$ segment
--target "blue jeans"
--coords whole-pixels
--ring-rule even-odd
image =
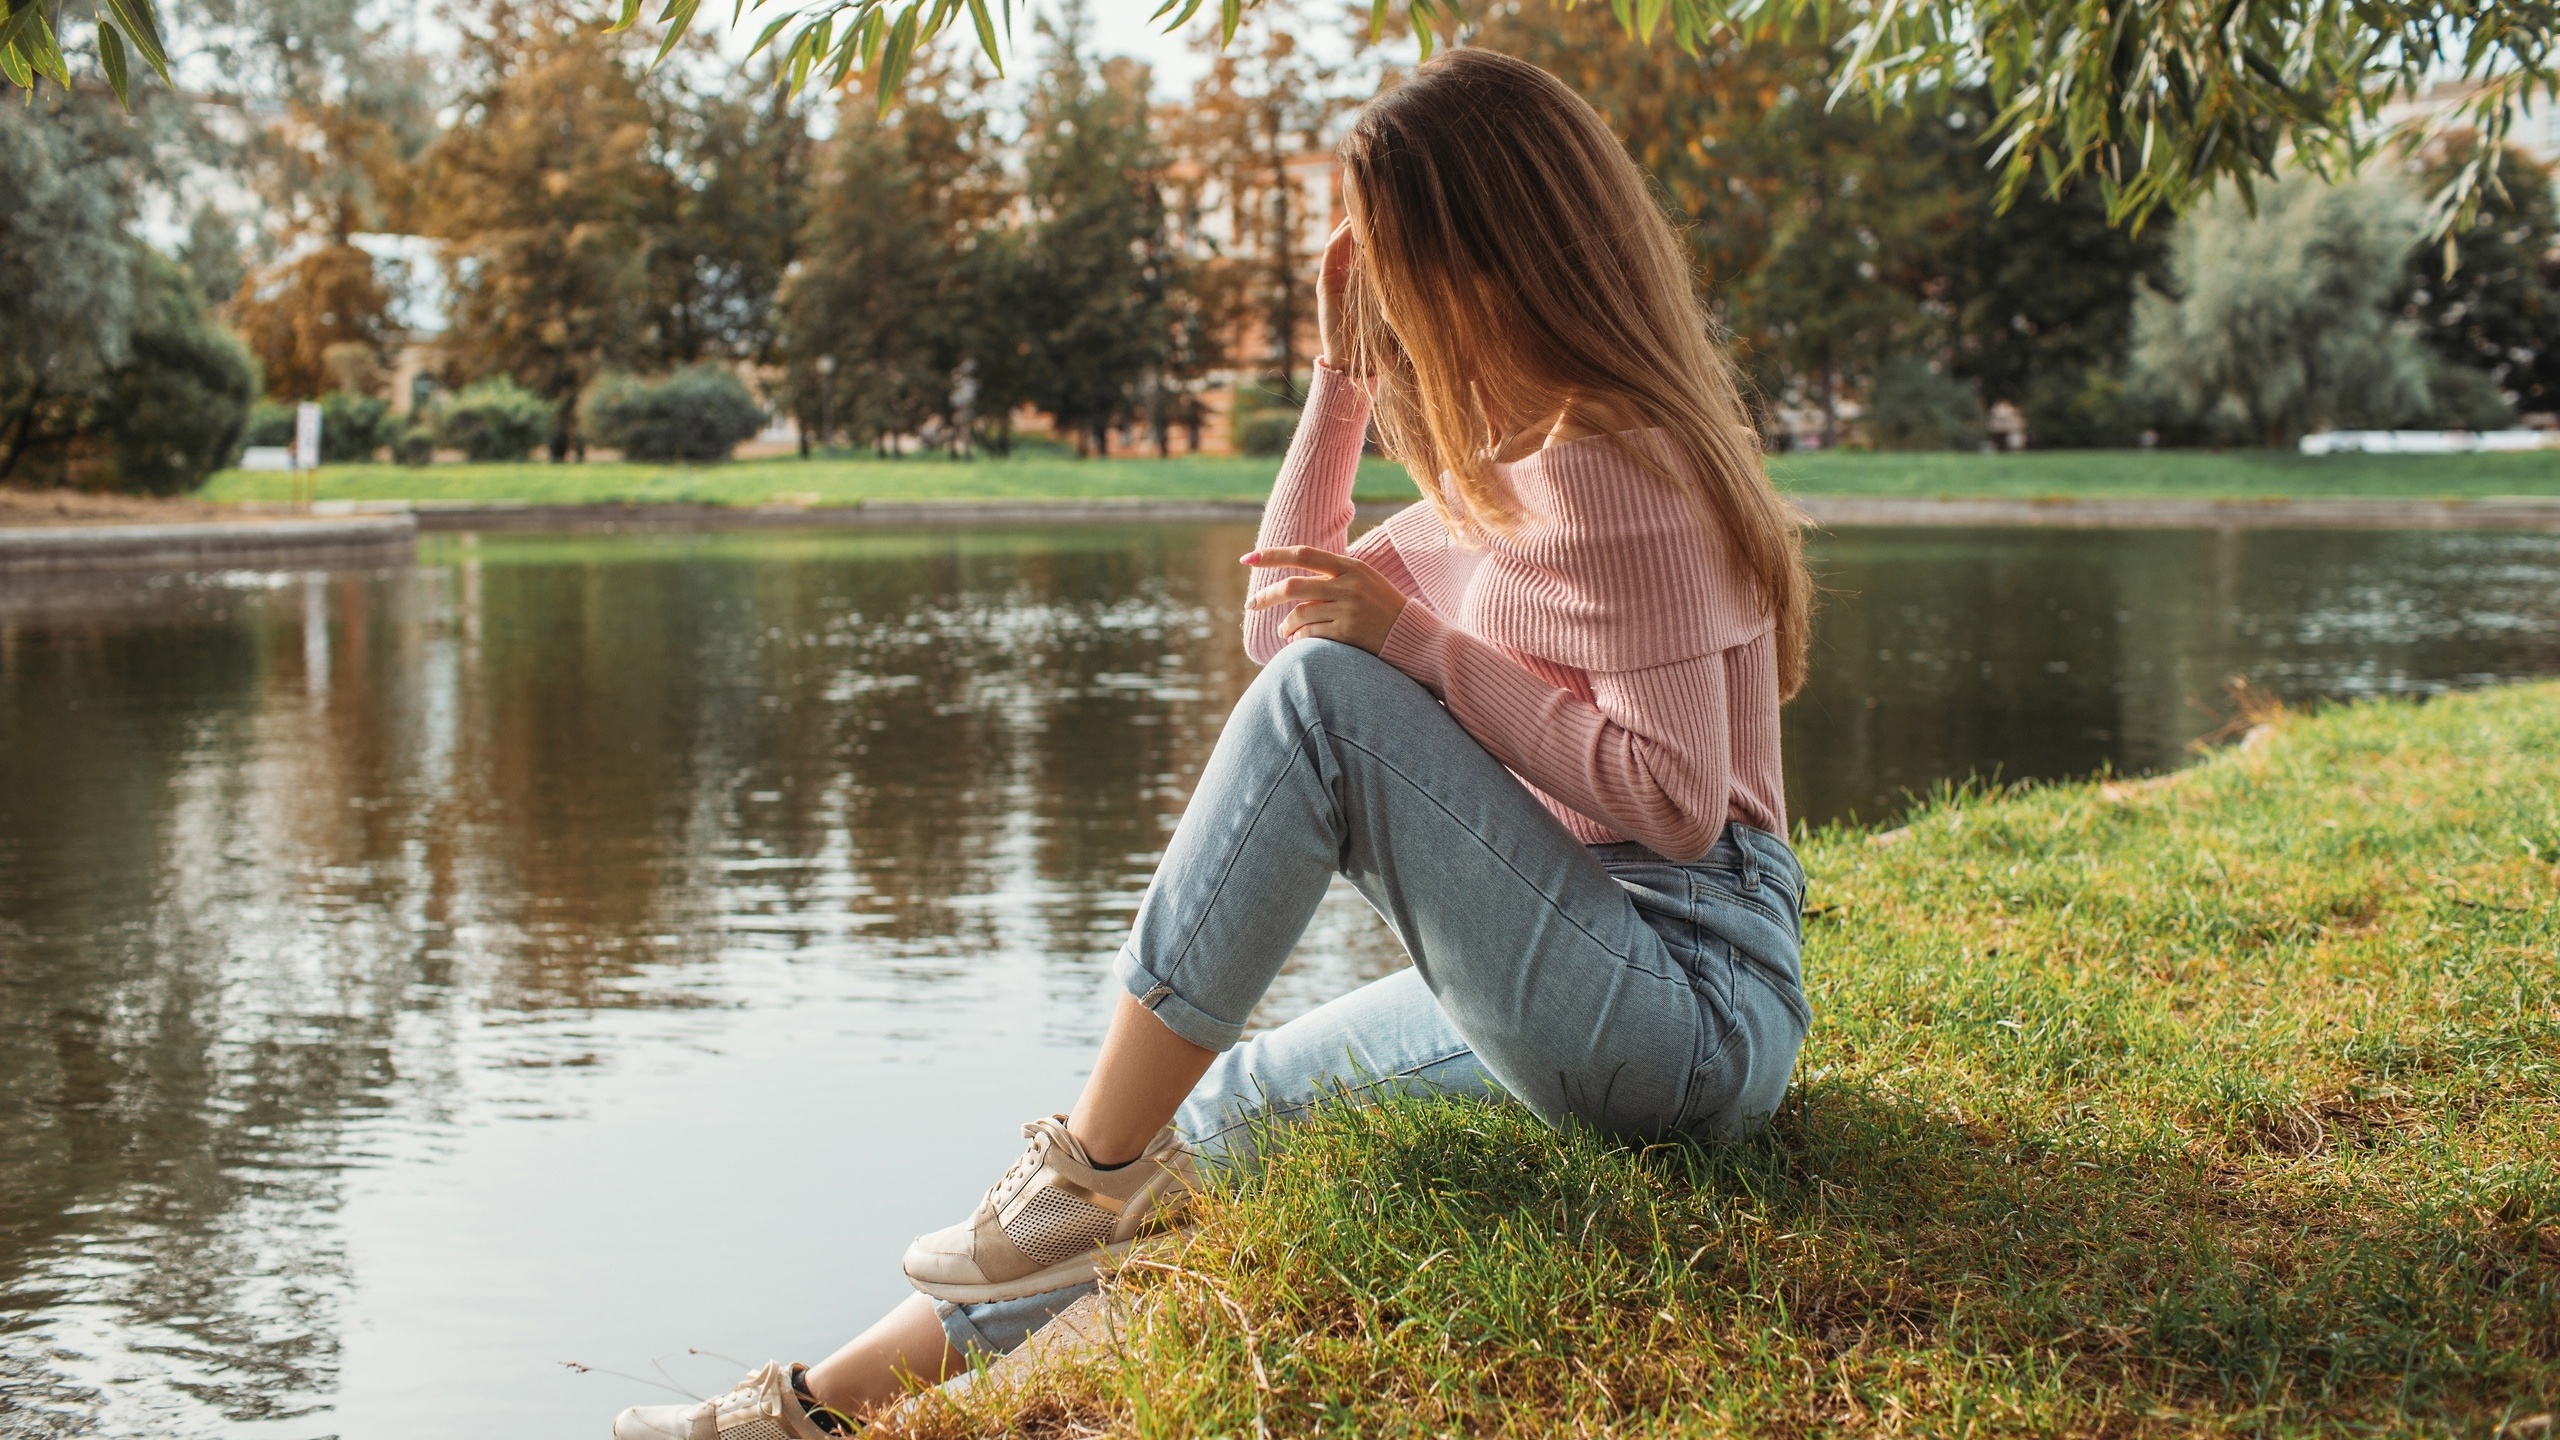
[[[1519,1101],[1551,1125],[1585,1124],[1624,1138],[1735,1136],[1759,1124],[1778,1106],[1809,1020],[1799,965],[1803,870],[1780,838],[1734,822],[1702,860],[1674,864],[1635,844],[1583,846],[1418,683],[1361,649],[1313,638],[1289,644],[1263,669],[1230,716],[1115,964],[1124,987],[1178,1035],[1221,1054],[1175,1116],[1176,1130],[1209,1160],[1249,1159],[1254,1120],[1284,1120],[1325,1099],[1391,1090]],[[1398,935],[1414,964],[1239,1045],[1245,1024],[1338,872],[1353,882]],[[955,1346],[1001,1353],[1091,1287],[980,1306],[937,1305]]]

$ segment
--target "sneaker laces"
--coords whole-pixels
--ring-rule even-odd
[[[1052,1148],[1064,1145],[1072,1155],[1081,1149],[1067,1129],[1063,1116],[1045,1116],[1023,1124],[1022,1135],[1032,1143],[986,1194],[981,1204],[990,1210],[1002,1210],[1043,1167]]]

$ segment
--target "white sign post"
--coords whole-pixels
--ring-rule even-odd
[[[305,401],[298,404],[293,455],[294,477],[293,486],[295,503],[302,503],[303,475],[311,473],[311,498],[315,500],[317,490],[316,471],[319,467],[322,426],[322,410],[317,403]]]

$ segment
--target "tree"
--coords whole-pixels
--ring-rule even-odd
[[[1942,162],[1944,124],[1916,114],[1877,115],[1863,108],[1830,105],[1837,61],[1812,35],[1719,38],[1693,56],[1671,47],[1629,48],[1601,6],[1557,16],[1512,1],[1489,8],[1467,39],[1546,66],[1588,97],[1660,186],[1660,194],[1687,234],[1720,317],[1763,402],[1798,404],[1822,414],[1826,443],[1839,443],[1844,402],[1865,390],[1874,367],[1900,353],[1944,350],[1943,236],[1963,223],[1970,193],[1984,189]]]
[[[642,359],[654,366],[680,367],[709,357],[767,359],[777,340],[775,296],[795,256],[795,244],[805,219],[810,139],[803,114],[789,93],[764,79],[735,76],[724,86],[706,87],[687,81],[687,70],[669,67],[651,75],[641,91],[654,116],[654,159],[666,175],[654,192],[663,208],[650,215]]]
[[[426,157],[431,231],[446,240],[452,296],[447,347],[466,374],[507,374],[553,406],[552,459],[582,452],[576,410],[579,394],[600,370],[638,350],[647,332],[648,221],[668,210],[665,173],[652,161],[654,110],[643,96],[640,65],[617,38],[599,35],[560,0],[493,0],[465,41],[465,63],[474,78],[453,124]]]
[[[1170,262],[1161,180],[1162,160],[1150,124],[1146,68],[1117,57],[1095,64],[1082,49],[1082,6],[1070,6],[1059,25],[1042,24],[1052,50],[1028,104],[1022,157],[1026,216],[1007,309],[1025,342],[1025,396],[1076,438],[1079,452],[1108,453],[1110,428],[1135,409],[1140,383],[1161,368],[1170,339],[1165,286]]]
[[[211,315],[192,277],[181,265],[138,243],[116,246],[111,257],[128,271],[120,293],[130,297],[110,356],[74,380],[28,386],[14,394],[10,427],[0,457],[0,480],[19,473],[34,459],[50,465],[59,481],[165,495],[191,489],[235,459],[260,384],[256,364],[244,346]]]
[[[986,86],[966,68],[924,76],[884,115],[866,99],[848,97],[839,110],[836,134],[824,148],[795,272],[782,297],[785,354],[803,430],[826,442],[838,428],[875,441],[918,430],[929,420],[958,421],[954,398],[964,366],[983,382],[994,351],[1014,338],[997,335],[1009,250],[996,231],[1013,194],[990,129]]]
[[[1945,321],[1945,345],[1935,356],[1949,375],[1974,383],[1985,406],[2004,401],[2018,406],[2036,443],[2050,445],[2123,444],[2139,432],[2118,401],[2137,294],[2144,283],[2166,282],[2168,226],[2156,222],[2137,231],[2108,223],[2103,202],[2091,186],[2056,194],[2031,189],[2005,210],[1996,203],[1997,179],[1980,140],[1992,129],[1985,96],[1961,96],[1930,123],[1914,127],[1910,159],[1940,168],[1952,186],[1954,209],[1932,232],[1922,288],[1927,302]]]
[[[2414,328],[2391,308],[2409,257],[2425,225],[2417,203],[2390,180],[2374,176],[2333,185],[2297,172],[2249,199],[2234,188],[2218,192],[2187,216],[2171,246],[2175,295],[2146,292],[2137,303],[2135,377],[2180,417],[2227,434],[2279,445],[2323,425],[2391,425],[2423,410],[2429,401],[2428,364]]]
[[[184,267],[140,246],[135,257],[141,299],[126,361],[108,373],[82,428],[110,449],[116,486],[158,495],[188,491],[237,459],[251,407],[261,389],[258,369],[246,346],[213,318]]]
[[[1331,216],[1306,214],[1306,198],[1287,164],[1294,158],[1324,151],[1332,122],[1357,102],[1342,84],[1342,71],[1305,48],[1281,24],[1295,19],[1286,0],[1275,0],[1239,32],[1244,43],[1218,46],[1209,71],[1197,82],[1190,103],[1179,112],[1170,143],[1194,173],[1190,205],[1223,209],[1233,245],[1223,263],[1212,263],[1204,290],[1217,304],[1201,314],[1203,324],[1227,326],[1258,318],[1264,331],[1266,383],[1296,405],[1302,335],[1315,320],[1309,261],[1318,248],[1305,243],[1315,227],[1328,227]]]
[[[2226,181],[2246,195],[2290,154],[2320,167],[2370,154],[2388,110],[2450,80],[2470,89],[2448,115],[2423,106],[2395,131],[2403,142],[2454,121],[2480,129],[2494,149],[2528,100],[2560,92],[2560,9],[2548,0],[2222,0],[2207,13],[2192,0],[1927,0],[1906,5],[1828,0],[1661,0],[1608,7],[1628,36],[1698,54],[1730,35],[1787,35],[1809,26],[1841,52],[1840,91],[1862,92],[1882,106],[1978,86],[1990,98],[2004,205],[2035,186],[2094,181],[2114,222],[2139,221],[2164,206],[2174,212]],[[922,46],[965,12],[990,56],[1001,47],[986,0],[807,0],[768,21],[762,42],[778,42],[782,68],[795,80],[865,71],[886,103]],[[1459,17],[1457,0],[1404,0],[1418,33]],[[2478,196],[2479,169],[2466,166],[2442,198],[2464,211]],[[1236,0],[1219,7],[1220,39],[1231,41],[1250,6]],[[679,5],[668,11],[680,36],[696,11]],[[624,0],[619,26],[637,22],[640,0]],[[1186,24],[1203,6],[1187,0],[1170,22]],[[1382,0],[1371,10],[1373,31],[1390,10]]]
[[[2422,340],[2444,364],[2478,370],[2521,411],[2548,413],[2560,409],[2560,283],[2553,257],[2560,254],[2560,221],[2555,220],[2553,187],[2548,172],[2511,148],[2497,155],[2495,188],[2485,195],[2476,218],[2452,231],[2444,246],[2421,246],[2411,255],[2400,308],[2417,324]],[[2452,171],[2475,162],[2480,141],[2462,134],[2430,150],[2421,159],[2423,182],[2440,189]]]
[[[0,481],[8,478],[45,431],[47,410],[84,397],[103,374],[126,359],[137,302],[132,241],[128,237],[152,154],[147,128],[84,97],[48,94],[27,105],[0,105],[0,193],[10,198],[0,209]]]
[[[1812,22],[1845,51],[1844,84],[1887,105],[1930,91],[1980,85],[1995,107],[1994,153],[2002,155],[2006,201],[2041,183],[2094,180],[2115,222],[2181,208],[2223,181],[2247,193],[2289,154],[2319,165],[2369,154],[2388,110],[2450,80],[2470,90],[2448,116],[2424,108],[2396,130],[2403,143],[2462,125],[2479,129],[2493,154],[2528,101],[2560,95],[2560,7],[2543,0],[2223,0],[2207,12],[2191,0],[1928,0],[1903,5],[1828,0],[1663,0],[1610,7],[1629,36],[1697,53],[1728,33],[1783,33]],[[778,69],[793,86],[864,72],[885,106],[925,45],[965,14],[982,49],[993,58],[1003,46],[988,0],[798,0],[770,18],[754,49],[776,48]],[[69,68],[45,11],[36,0],[0,0],[0,72],[18,85],[70,84]],[[98,0],[97,63],[120,97],[126,95],[129,53],[169,78],[152,0]],[[2462,166],[2442,198],[2466,219],[2480,194],[2484,167]],[[1459,10],[1453,0],[1404,0],[1421,34]],[[683,38],[700,7],[685,2],[660,11],[673,24],[661,54]],[[1221,40],[1232,39],[1249,6],[1230,0],[1218,7]],[[623,0],[613,30],[637,24],[642,0]],[[1189,0],[1170,19],[1185,25],[1203,6]],[[1373,27],[1389,10],[1378,0]]]
[[[231,116],[205,134],[227,175],[256,194],[266,241],[289,246],[305,240],[344,246],[356,233],[405,225],[415,204],[416,160],[436,137],[435,82],[430,60],[409,46],[402,31],[375,18],[366,0],[196,0],[187,36],[197,49],[193,67],[212,78],[211,98],[231,109]]]
[[[378,364],[392,346],[391,292],[378,275],[372,255],[352,244],[329,244],[245,280],[229,307],[230,317],[259,360],[270,396],[291,400],[313,399],[343,385],[349,358]]]

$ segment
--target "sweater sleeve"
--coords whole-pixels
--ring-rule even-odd
[[[1264,512],[1257,547],[1304,545],[1342,553],[1354,515],[1353,494],[1371,406],[1370,392],[1363,382],[1319,362],[1290,450],[1279,471]],[[1245,649],[1256,664],[1266,663],[1284,643],[1280,627],[1286,609],[1276,607],[1244,614]],[[1250,571],[1248,593],[1295,575],[1312,573],[1295,568],[1256,568]]]
[[[1646,669],[1589,673],[1590,698],[1541,677],[1505,651],[1448,624],[1425,605],[1408,604],[1388,634],[1381,656],[1437,694],[1470,734],[1520,776],[1573,809],[1674,861],[1691,861],[1706,854],[1723,831],[1731,804],[1732,759],[1724,653],[1710,653]]]

